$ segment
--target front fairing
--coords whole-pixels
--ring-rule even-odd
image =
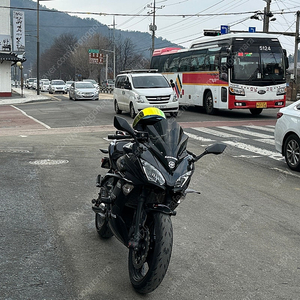
[[[165,183],[164,188],[169,189],[174,189],[176,181],[177,181],[179,177],[186,173],[186,172],[191,171],[193,172],[194,168],[194,164],[191,162],[192,158],[192,156],[188,155],[185,150],[181,158],[176,163],[176,167],[170,171],[170,168],[165,166],[167,165],[154,156],[153,155],[151,149],[147,149],[140,157],[148,162],[158,170],[160,171],[163,176],[165,180]]]
[[[127,155],[126,170],[126,178],[139,184],[152,184],[160,187],[164,189],[170,189],[174,190],[175,184],[179,177],[189,171],[193,172],[194,168],[191,156],[187,153],[186,148],[188,137],[176,121],[171,119],[164,119],[154,124],[146,126],[143,130],[148,133],[149,137],[148,141],[144,142],[140,145],[142,150],[138,156],[143,160],[147,162],[157,169],[165,179],[165,183],[162,185],[149,181],[147,179],[144,173],[141,161],[133,153]],[[190,180],[182,188],[180,189],[185,189]]]

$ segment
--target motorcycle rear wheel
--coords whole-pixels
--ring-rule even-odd
[[[147,251],[145,261],[141,267],[137,267],[140,263],[141,258],[138,254],[145,255],[145,253],[139,253],[131,248],[129,250],[129,254],[128,263],[130,280],[132,285],[137,292],[143,294],[150,293],[158,287],[162,281],[167,271],[171,256],[173,241],[173,231],[172,227],[171,216],[161,213],[154,213],[150,221],[148,218],[145,226],[149,229],[150,235],[150,244]]]
[[[114,235],[109,227],[108,222],[105,217],[103,217],[98,213],[96,213],[95,216],[95,223],[96,229],[98,233],[101,238],[106,239],[110,238]],[[105,209],[102,211],[105,212]]]

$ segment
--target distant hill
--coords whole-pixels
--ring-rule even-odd
[[[70,33],[75,35],[79,40],[91,27],[96,28],[97,32],[106,37],[112,37],[113,32],[108,26],[90,18],[82,19],[78,17],[69,15],[65,13],[60,13],[56,10],[51,10],[40,4],[40,10],[47,10],[52,12],[40,11],[40,52],[41,54],[53,44],[54,39],[64,33]],[[37,4],[31,0],[11,0],[11,7],[17,7],[11,10],[11,16],[13,10],[17,10],[17,8],[28,8],[33,10],[25,10],[25,27],[26,41],[25,48],[27,60],[24,65],[25,71],[32,67],[36,60],[36,39],[37,19],[36,8]],[[152,42],[150,33],[134,31],[124,31],[115,29],[116,40],[121,37],[123,39],[130,38],[134,45],[136,45],[136,50],[142,53],[146,58],[149,58],[151,45]],[[155,42],[156,48],[171,47],[178,47],[178,45],[161,38],[156,38]]]

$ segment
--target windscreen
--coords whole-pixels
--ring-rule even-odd
[[[277,39],[248,39],[248,41],[235,41],[233,45],[233,54],[234,64],[232,70],[232,82],[245,84],[250,83],[253,81],[257,84],[277,84],[285,82],[285,72],[284,55],[281,47]]]
[[[176,157],[174,158],[179,158],[182,153],[186,148],[188,137],[183,131],[179,124],[175,120],[169,119],[162,119],[154,124],[146,126],[145,131],[147,131],[149,135],[150,145],[154,152],[163,159],[167,156]]]
[[[165,88],[169,87],[169,84],[165,77],[157,75],[158,76],[133,76],[132,79],[134,88],[138,89],[155,88]]]

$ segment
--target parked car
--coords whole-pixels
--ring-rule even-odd
[[[66,81],[66,91],[68,92],[72,83],[74,83],[74,81]]]
[[[281,108],[277,114],[277,119],[274,136],[275,138],[275,146],[276,150],[280,152],[285,158],[287,164],[290,169],[296,171],[300,171],[300,100],[299,100],[286,107]]]
[[[78,100],[98,100],[99,98],[99,92],[97,88],[90,82],[79,81],[71,84],[69,91],[69,99]]]
[[[102,83],[101,87],[104,89],[111,90],[113,90],[115,85],[115,81],[112,79],[107,79],[109,80],[104,80]]]
[[[49,91],[50,82],[49,79],[41,79],[40,82],[40,90],[43,91]]]
[[[64,81],[62,80],[58,80],[58,79],[56,80],[52,80],[49,87],[49,94],[58,93],[66,93],[64,94],[68,93],[66,91],[66,86]]]
[[[93,79],[83,79],[83,82],[89,82],[93,84],[95,88],[97,88],[99,91],[99,84]]]
[[[159,108],[166,113],[170,113],[172,116],[176,117],[178,113],[179,105],[176,94],[166,78],[161,73],[154,73],[143,71],[133,71],[129,72],[123,73],[116,77],[113,100],[114,98],[114,108],[116,113],[119,114],[123,111],[128,112],[133,119],[137,113],[143,109],[151,106]]]
[[[33,88],[33,84],[35,80],[38,80],[35,78],[28,78],[30,79],[26,80],[26,88],[31,89]]]
[[[35,79],[32,84],[32,89],[35,89],[36,91],[37,87],[37,79]]]

